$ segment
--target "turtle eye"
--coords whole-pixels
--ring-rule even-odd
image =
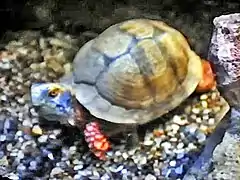
[[[61,91],[59,88],[55,88],[50,90],[49,89],[48,96],[53,98],[57,96]]]

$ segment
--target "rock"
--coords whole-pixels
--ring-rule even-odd
[[[226,132],[223,139],[222,143],[219,144],[215,149],[213,153],[213,171],[208,175],[208,179],[219,179],[226,180],[230,179],[232,180],[236,180],[240,179],[240,139],[236,136],[232,135],[227,132]]]

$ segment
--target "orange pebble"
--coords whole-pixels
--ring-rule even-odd
[[[164,135],[164,131],[162,130],[154,130],[153,133],[155,137],[159,137],[163,135]]]

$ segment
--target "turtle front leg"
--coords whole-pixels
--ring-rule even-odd
[[[102,132],[98,123],[99,122],[91,122],[87,124],[86,124],[84,132],[85,140],[88,144],[89,149],[92,151],[95,156],[102,160],[106,160],[106,153],[110,148],[110,143],[107,138]]]
[[[107,138],[102,132],[100,129],[99,123],[96,121],[88,122],[87,119],[92,119],[92,117],[86,110],[83,106],[76,101],[74,101],[75,123],[80,129],[84,129],[83,133],[85,138],[85,140],[88,144],[88,146],[91,152],[97,157],[102,160],[105,160],[106,158],[106,153],[110,148],[110,143],[107,139]]]
[[[205,60],[202,60],[202,64],[203,74],[202,80],[199,83],[196,89],[196,92],[206,92],[211,90],[216,87],[215,75],[212,70],[211,66],[209,62]]]

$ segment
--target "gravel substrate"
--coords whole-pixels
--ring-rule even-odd
[[[48,31],[43,32],[33,31],[24,31],[13,34],[11,39],[0,54],[0,68],[1,72],[0,83],[0,174],[15,180],[20,179],[32,179],[37,180],[52,179],[65,179],[63,180],[80,179],[102,180],[115,179],[153,180],[162,179],[181,179],[197,157],[201,151],[207,138],[211,133],[225,111],[226,103],[216,89],[208,93],[193,95],[180,107],[169,114],[148,125],[146,134],[138,147],[128,150],[124,141],[117,144],[113,144],[113,149],[109,152],[107,161],[100,161],[94,158],[88,149],[78,129],[61,126],[57,124],[47,124],[41,125],[37,115],[29,101],[29,87],[32,82],[49,81],[57,81],[59,77],[71,71],[71,63],[75,54],[81,45],[82,41],[62,32],[55,32],[51,30],[55,28],[50,27]],[[95,35],[90,33],[91,37]]]

